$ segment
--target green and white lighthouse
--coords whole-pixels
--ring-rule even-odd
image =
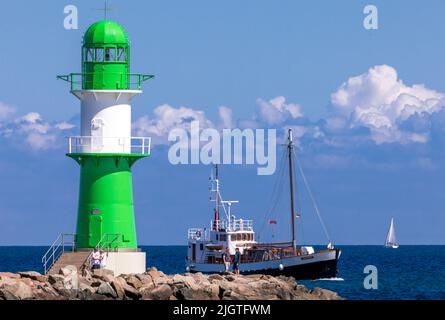
[[[115,269],[117,273],[136,273],[145,271],[145,253],[138,250],[133,201],[132,178],[132,167],[136,161],[150,155],[150,139],[146,137],[131,137],[131,100],[141,93],[141,84],[154,76],[130,73],[130,45],[128,35],[124,28],[116,22],[105,20],[92,24],[84,34],[82,50],[82,72],[58,77],[69,82],[71,86],[71,93],[81,101],[81,132],[79,136],[69,137],[68,156],[76,161],[80,167],[80,182],[75,243],[76,251],[85,251],[98,246],[112,248],[107,268]]]

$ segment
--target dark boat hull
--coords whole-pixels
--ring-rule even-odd
[[[336,278],[338,271],[337,265],[341,251],[337,249],[334,253],[327,258],[323,259],[312,259],[316,261],[310,261],[313,256],[302,257],[298,260],[292,259],[282,259],[278,261],[274,261],[275,262],[273,267],[271,267],[272,261],[266,262],[258,265],[254,268],[250,268],[248,264],[240,264],[240,274],[245,275],[258,274],[262,274],[274,276],[284,276],[293,277],[297,280],[313,280],[327,278]],[[210,271],[203,268],[190,268],[190,272],[194,273],[199,272],[207,274],[217,273],[224,274],[222,269]]]

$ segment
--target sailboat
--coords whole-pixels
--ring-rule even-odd
[[[295,234],[295,223],[296,215],[294,203],[293,144],[292,131],[290,128],[286,147],[289,164],[290,217],[291,235],[291,241],[278,243],[262,243],[258,241],[253,225],[253,221],[236,217],[232,211],[232,205],[239,202],[224,200],[221,194],[220,182],[217,165],[215,169],[215,173],[210,179],[212,185],[210,189],[212,195],[211,200],[215,203],[214,216],[208,228],[192,228],[188,230],[188,254],[186,260],[186,270],[192,273],[201,272],[206,274],[217,273],[221,274],[225,272],[223,256],[228,254],[232,259],[238,249],[241,255],[241,262],[239,268],[240,274],[260,274],[293,276],[296,280],[307,279],[334,278],[337,274],[337,263],[342,250],[335,248],[330,242],[326,249],[316,250],[313,246],[297,245]]]
[[[385,243],[385,247],[390,248],[397,249],[399,246],[399,244],[397,243],[395,231],[394,222],[394,218],[392,218],[391,221],[389,229],[387,235]]]

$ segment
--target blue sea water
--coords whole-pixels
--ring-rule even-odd
[[[416,299],[445,299],[445,246],[402,246],[398,249],[387,249],[380,246],[340,246],[342,253],[339,263],[339,273],[337,279],[298,282],[312,288],[317,286],[335,291],[347,299],[378,299],[383,300]],[[42,272],[42,266],[39,260],[48,247],[0,247],[0,271],[16,272],[33,270]],[[142,246],[142,250],[147,253],[147,266],[154,266],[168,274],[184,272],[184,263],[187,250],[186,246]],[[374,265],[378,271],[378,290],[368,290],[364,288],[363,282],[366,276],[363,269],[368,265]]]

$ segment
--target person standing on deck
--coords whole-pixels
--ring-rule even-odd
[[[226,247],[226,249],[224,253],[223,254],[223,260],[225,267],[225,273],[229,273],[230,271],[231,260],[230,257],[229,247]]]
[[[241,259],[241,256],[239,248],[236,248],[236,251],[234,256],[233,265],[233,270],[235,274],[239,274],[239,267]]]

